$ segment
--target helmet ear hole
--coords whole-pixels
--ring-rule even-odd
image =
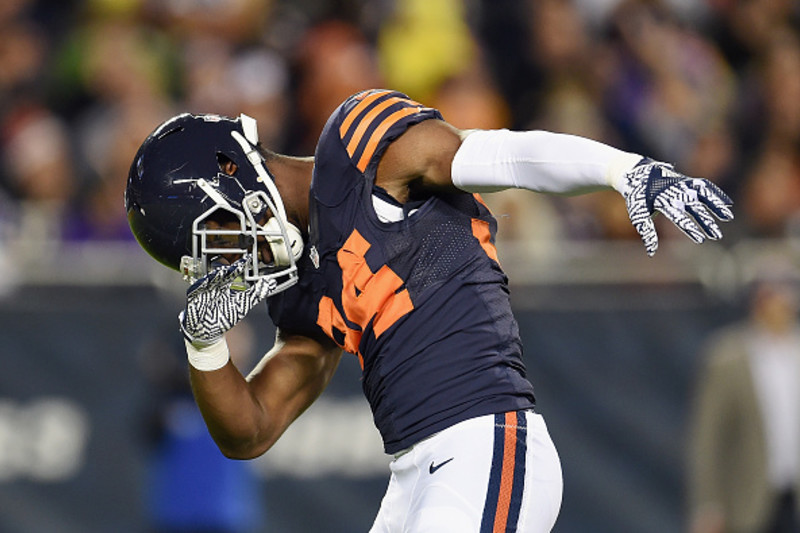
[[[224,154],[220,152],[216,153],[216,158],[220,171],[225,174],[230,176],[234,176],[239,167],[236,164],[231,158]]]

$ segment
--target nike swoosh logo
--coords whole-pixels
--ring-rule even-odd
[[[437,465],[435,465],[432,461],[429,467],[429,474],[433,474],[442,467],[455,459],[452,457],[448,459]]]

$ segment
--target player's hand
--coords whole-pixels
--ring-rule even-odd
[[[688,177],[675,171],[671,165],[644,159],[625,176],[621,191],[626,203],[630,219],[643,241],[648,255],[653,257],[658,247],[658,237],[652,217],[658,212],[663,214],[696,243],[701,243],[707,239],[716,240],[722,238],[722,233],[715,219],[729,221],[733,219],[732,200],[716,185],[705,179]]]
[[[231,328],[247,315],[253,307],[274,292],[277,284],[274,280],[261,279],[253,283],[245,284],[240,280],[246,266],[247,255],[229,265],[217,267],[208,274],[191,285],[187,291],[187,300],[185,309],[179,315],[181,328],[188,341],[198,347],[209,346],[220,340],[225,332]]]

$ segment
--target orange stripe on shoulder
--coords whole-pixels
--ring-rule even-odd
[[[365,171],[381,140],[388,130],[392,126],[406,116],[412,115],[419,112],[422,108],[420,107],[406,107],[395,112],[388,116],[374,131],[365,147],[361,157],[358,162],[357,166],[361,173]]]
[[[383,90],[381,91],[377,91],[363,98],[346,116],[339,129],[340,137],[344,138],[348,130],[357,117],[376,100],[383,96],[392,92],[389,90]]]
[[[347,151],[351,159],[355,153],[367,130],[374,122],[377,116],[391,106],[398,103],[406,102],[409,100],[400,97],[391,97],[374,106],[359,122],[347,146]]]

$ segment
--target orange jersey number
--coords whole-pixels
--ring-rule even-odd
[[[371,321],[375,337],[379,337],[398,320],[415,308],[406,289],[399,290],[405,282],[391,269],[385,264],[376,272],[372,272],[364,256],[372,245],[355,229],[337,254],[337,261],[342,271],[343,287],[341,299],[344,317],[339,311],[330,297],[323,296],[319,303],[317,324],[333,339],[333,327],[344,334],[344,349],[358,356],[363,369],[363,359],[358,349],[363,331]]]

